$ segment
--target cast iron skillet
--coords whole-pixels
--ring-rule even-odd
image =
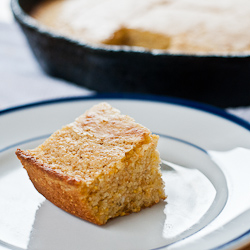
[[[122,92],[145,93],[164,95],[189,99],[214,105],[223,108],[250,105],[250,55],[223,56],[213,55],[209,56],[195,55],[175,55],[164,52],[154,53],[140,49],[134,50],[127,47],[108,46],[100,48],[91,46],[66,37],[60,36],[45,29],[41,26],[31,17],[28,14],[34,5],[38,3],[38,0],[12,0],[12,10],[16,19],[26,36],[32,50],[34,54],[44,71],[53,76],[65,79],[82,86],[102,92]]]

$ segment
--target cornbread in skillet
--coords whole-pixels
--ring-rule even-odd
[[[17,149],[16,154],[27,172],[36,189],[55,205],[76,216],[99,225],[105,224],[111,218],[139,211],[143,208],[151,206],[166,198],[164,191],[164,186],[159,165],[160,161],[159,154],[156,148],[158,140],[158,136],[151,133],[148,129],[137,123],[129,116],[121,115],[120,111],[105,103],[100,103],[92,108],[73,122],[52,134],[44,143],[34,149],[25,151]]]
[[[104,44],[115,45],[139,46],[149,49],[162,49],[172,53],[197,54],[230,54],[250,52],[250,0],[141,0],[57,0],[46,0],[39,3],[30,14],[42,24],[55,32],[91,45],[96,45],[100,46]]]

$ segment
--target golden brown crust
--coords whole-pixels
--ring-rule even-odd
[[[21,162],[23,164],[25,163],[24,167],[27,171],[26,167],[27,163],[29,166],[34,166],[34,168],[39,169],[42,173],[54,178],[56,180],[58,180],[66,182],[67,184],[74,185],[79,185],[80,183],[80,181],[75,178],[70,177],[65,174],[60,173],[53,169],[52,169],[45,164],[40,162],[36,160],[36,158],[31,155],[26,151],[22,151],[21,149],[17,149],[16,152],[15,152],[18,158]]]
[[[150,140],[151,133],[148,129],[137,123],[131,118],[125,115],[121,115],[119,111],[106,103],[101,103],[93,107],[84,114],[77,118],[75,122],[65,126],[51,135],[44,143],[35,149],[29,150],[30,154],[39,160],[61,173],[67,172],[67,175],[75,178],[76,174],[83,182],[85,182],[89,185],[101,174],[105,174],[111,170],[115,164],[123,159],[127,153],[143,143],[146,139]],[[93,169],[93,171],[88,170]]]
[[[101,42],[104,44],[111,45],[118,45],[137,46],[142,47],[150,49],[168,49],[170,45],[170,37],[167,36],[162,34],[143,30],[137,29],[129,29],[125,27],[122,27],[113,33],[110,38],[107,39]]]
[[[88,133],[96,139],[102,139],[104,143],[111,143],[115,146],[117,145],[125,147],[127,145],[135,145],[142,141],[145,137],[147,135],[151,134],[150,130],[143,126],[137,123],[130,117],[126,115],[122,115],[119,110],[116,109],[107,103],[104,102],[94,106],[89,110],[75,120],[75,122],[70,124],[70,127],[78,133]],[[130,146],[129,150],[133,148]]]
[[[21,162],[23,166],[26,170],[32,183],[37,190],[41,194],[54,204],[64,210],[76,216],[88,221],[96,224],[101,225],[101,224],[93,215],[91,211],[87,207],[82,195],[80,182],[74,179],[61,174],[47,167],[39,162],[33,157],[26,152],[25,152],[17,148],[16,153],[18,158]]]

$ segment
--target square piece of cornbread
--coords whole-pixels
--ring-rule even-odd
[[[157,203],[162,199],[165,199],[164,186],[160,170],[160,160],[157,148],[158,136],[151,133],[148,129],[137,123],[129,116],[121,115],[120,111],[105,103],[100,103],[79,117],[73,122],[52,134],[44,143],[34,149],[25,151],[17,149],[16,154],[29,175],[30,179],[37,190],[50,201],[64,210],[83,219],[99,225],[105,224],[111,218],[126,215]]]

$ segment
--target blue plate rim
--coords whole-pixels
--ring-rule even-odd
[[[86,100],[107,99],[114,99],[131,100],[148,101],[166,103],[190,108],[198,110],[215,115],[230,121],[250,131],[250,122],[247,121],[234,115],[229,113],[222,109],[215,107],[211,105],[189,100],[179,98],[163,96],[159,95],[143,94],[119,93],[102,93],[104,94],[81,95],[77,96],[63,97],[48,99],[35,102],[31,102],[26,104],[13,106],[12,107],[0,110],[0,116],[9,113],[20,110],[34,107],[39,106],[54,104],[65,102],[82,101]]]

